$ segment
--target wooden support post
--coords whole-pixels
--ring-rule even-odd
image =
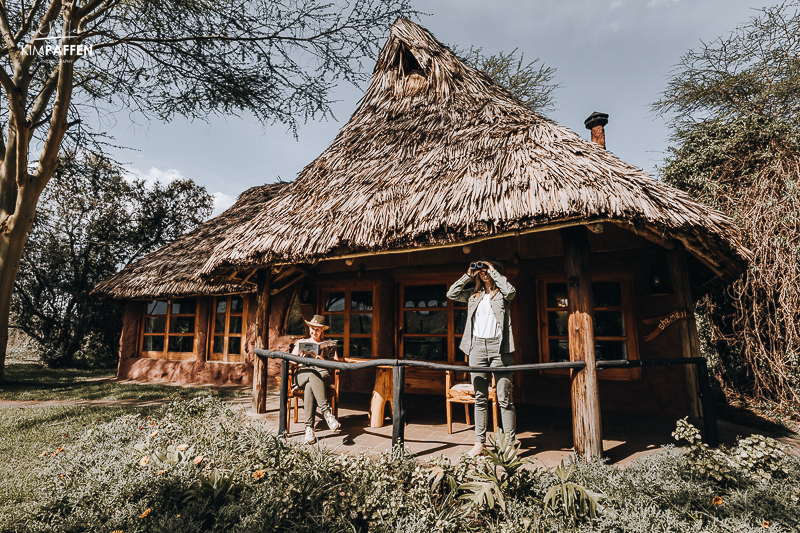
[[[602,430],[599,403],[599,395],[595,359],[595,342],[593,326],[594,315],[593,310],[589,243],[585,226],[575,226],[561,229],[560,233],[564,251],[569,305],[568,334],[570,361],[582,361],[587,364],[584,369],[571,372],[573,431],[574,446],[576,453],[588,459],[602,456]]]
[[[393,366],[394,393],[393,408],[393,423],[392,446],[393,450],[398,445],[403,446],[404,437],[405,415],[405,410],[403,401],[404,397],[405,377],[405,366]]]
[[[257,274],[257,297],[258,305],[256,321],[257,337],[256,346],[261,348],[269,350],[269,328],[270,294],[270,271],[268,267]],[[256,414],[266,413],[266,400],[268,369],[268,364],[259,357],[255,357],[253,373],[253,407]],[[286,384],[282,381],[281,388]]]
[[[703,437],[706,444],[712,447],[719,447],[719,442],[717,422],[716,405],[712,390],[710,386],[707,365],[704,358],[697,366],[697,370],[696,375],[698,380],[703,411]],[[695,365],[684,365],[693,367]]]
[[[679,246],[668,252],[668,261],[673,289],[675,293],[676,304],[678,308],[685,309],[691,313],[694,309],[694,304],[691,293],[685,250]],[[686,320],[679,320],[676,324],[680,333],[681,357],[701,357],[700,345],[695,318],[693,314]],[[684,365],[684,372],[687,394],[687,399],[690,417],[700,418],[702,414],[702,408],[698,396],[698,378],[696,369],[694,365]]]
[[[287,430],[288,408],[288,392],[289,370],[289,361],[282,359],[281,362],[281,372],[280,395],[280,405],[278,431],[278,435],[280,436],[285,434]]]

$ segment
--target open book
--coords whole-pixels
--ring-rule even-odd
[[[337,345],[337,340],[328,340],[320,343],[310,342],[300,342],[298,346],[299,353],[307,355],[312,353],[316,358],[332,359]]]

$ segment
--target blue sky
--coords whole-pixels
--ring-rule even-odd
[[[519,49],[529,61],[538,57],[545,64],[557,69],[555,80],[563,86],[556,92],[557,110],[547,116],[588,139],[583,122],[594,110],[610,114],[606,132],[607,148],[626,161],[655,175],[666,154],[670,135],[664,119],[653,114],[648,106],[659,97],[675,64],[684,53],[727,33],[756,14],[755,8],[778,3],[735,0],[415,0],[415,6],[426,14],[417,20],[444,43],[462,48],[480,47],[488,54]],[[109,131],[118,144],[132,149],[114,153],[132,174],[149,179],[190,178],[205,186],[215,197],[215,215],[228,206],[247,188],[281,179],[290,180],[325,149],[354,110],[365,86],[341,85],[335,93],[334,118],[300,125],[297,139],[281,123],[265,127],[250,117],[213,117],[207,122],[178,119],[166,124],[156,122],[134,125],[121,115]],[[374,58],[365,63],[371,71]]]

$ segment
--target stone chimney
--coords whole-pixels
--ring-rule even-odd
[[[597,112],[593,112],[584,122],[586,129],[591,130],[591,140],[604,149],[606,148],[604,127],[608,122],[608,114]]]

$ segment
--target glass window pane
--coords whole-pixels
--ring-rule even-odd
[[[212,351],[215,353],[224,353],[224,336],[214,336],[213,345]]]
[[[300,300],[296,292],[293,297],[292,302],[287,314],[285,327],[286,331],[286,335],[304,335],[306,331],[306,327],[302,313],[300,304]]]
[[[174,336],[170,335],[168,339],[168,351],[173,352],[193,352],[194,336]]]
[[[345,311],[345,292],[330,292],[326,294],[325,301],[325,311],[330,312]]]
[[[467,309],[454,309],[454,326],[456,335],[462,335],[465,329],[467,317]]]
[[[143,343],[143,351],[152,351],[163,352],[164,348],[164,336],[144,336]]]
[[[404,311],[404,332],[410,334],[447,334],[447,311]]]
[[[333,335],[344,335],[344,325],[345,319],[344,315],[325,315],[325,324],[331,327],[326,333]]]
[[[596,282],[592,284],[592,294],[594,307],[602,307],[621,306],[622,304],[621,285],[619,282]]]
[[[145,320],[145,333],[164,333],[166,325],[166,316],[158,316],[154,317],[147,317]]]
[[[243,298],[240,296],[231,296],[231,313],[243,313]]]
[[[606,361],[613,360],[627,360],[627,346],[625,341],[595,341],[595,356],[598,361],[602,360]]]
[[[239,334],[242,332],[242,328],[243,316],[230,316],[230,324],[229,333],[234,334]]]
[[[147,306],[147,310],[146,314],[151,315],[165,315],[167,311],[167,301],[161,300],[154,300],[156,301],[149,302]]]
[[[224,314],[226,313],[227,305],[227,298],[223,297],[219,297],[216,301],[216,313]]]
[[[360,311],[369,311],[373,309],[373,291],[351,291],[351,310]]]
[[[358,358],[372,358],[372,339],[364,338],[354,338],[350,340],[349,357]]]
[[[447,360],[447,339],[440,337],[404,337],[403,341],[404,353],[404,357],[411,359],[426,360]]]
[[[177,317],[174,316],[170,318],[169,333],[194,333],[195,316],[181,316]]]
[[[547,300],[546,304],[547,308],[568,308],[568,296],[566,283],[546,283]]]
[[[372,334],[372,326],[373,314],[351,314],[350,319],[350,333],[357,334]]]
[[[594,331],[596,336],[600,337],[605,336],[624,336],[625,334],[623,315],[623,311],[596,311],[595,314]]]
[[[568,335],[568,323],[569,311],[548,311],[548,335],[553,336],[564,336]]]
[[[422,308],[439,307],[446,307],[447,301],[446,295],[447,289],[446,285],[427,285],[423,286],[406,286],[404,289],[404,307],[418,307]]]
[[[241,351],[241,337],[237,337],[231,336],[228,340],[228,354],[239,354]]]
[[[569,347],[567,339],[557,340],[551,339],[549,342],[549,350],[550,362],[556,362],[569,361]]]
[[[225,334],[225,314],[220,314],[215,316],[215,320],[214,333],[218,333]]]
[[[171,310],[171,314],[195,314],[196,300],[194,297],[189,299],[182,299],[173,301]]]

